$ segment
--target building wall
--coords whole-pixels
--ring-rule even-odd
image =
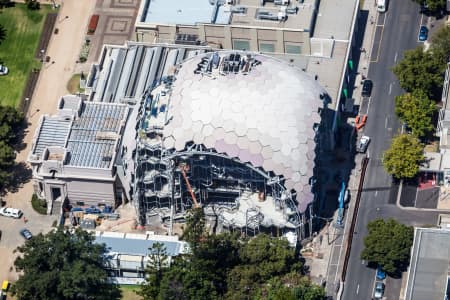
[[[117,203],[116,190],[114,181],[88,180],[78,179],[45,177],[37,178],[35,177],[34,189],[37,195],[41,198],[45,198],[49,205],[54,201],[58,201],[62,202],[67,198],[72,206],[96,206],[100,204],[116,207],[119,203]],[[61,195],[58,199],[54,199],[52,189],[60,189]]]
[[[188,34],[197,35],[201,43],[205,42],[212,47],[224,49],[247,50],[266,53],[288,53],[295,54],[310,55],[310,32],[298,31],[283,29],[265,29],[254,27],[248,27],[227,25],[227,26],[211,24],[200,24],[196,26],[183,26],[167,25],[147,26],[143,23],[136,25],[136,40],[143,42],[175,43],[176,34]]]

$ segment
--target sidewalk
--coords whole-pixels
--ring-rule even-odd
[[[55,112],[57,103],[60,97],[68,93],[66,86],[68,81],[74,72],[75,67],[84,37],[85,29],[87,25],[88,19],[94,9],[95,1],[87,0],[64,1],[60,8],[59,19],[62,16],[69,16],[62,21],[57,21],[57,26],[59,29],[59,33],[52,36],[46,53],[54,63],[46,63],[42,70],[31,101],[27,117],[29,125],[26,132],[23,142],[26,146],[17,155],[16,162],[25,162],[31,147],[32,139],[42,114],[51,114]],[[31,212],[31,198],[33,191],[33,185],[31,180],[19,188],[17,192],[7,194],[4,199],[8,205],[22,209],[29,209]],[[16,274],[12,274],[10,270],[14,256],[13,250],[19,245],[14,243],[8,243],[3,239],[0,249],[0,280],[12,279],[16,279]],[[29,223],[37,222],[44,227],[44,223],[49,222],[48,226],[45,226],[46,230],[51,230],[50,224],[54,217],[49,216],[35,216]],[[37,229],[29,227],[32,231]],[[5,230],[2,235],[6,236]]]
[[[351,220],[354,210],[356,195],[360,178],[362,157],[360,154],[355,157],[355,167],[352,171],[348,184],[350,196],[350,203],[344,213],[344,228],[338,228],[333,225],[337,217],[337,210],[334,215],[332,224],[327,225],[313,240],[312,244],[313,248],[311,267],[311,276],[315,282],[320,284],[325,283],[327,296],[331,296],[335,299],[340,299],[338,292],[342,287],[341,276],[348,237]],[[373,38],[375,33],[378,16],[375,5],[375,0],[365,0],[359,15],[361,19],[364,11],[368,14],[361,48],[366,50],[361,52],[359,61],[353,94],[355,101],[355,105],[362,105],[361,88],[363,75],[366,79],[367,77],[372,51]],[[354,125],[354,119],[349,119],[348,123]]]

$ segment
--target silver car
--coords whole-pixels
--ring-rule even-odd
[[[385,287],[384,283],[380,282],[376,282],[374,292],[374,299],[382,299],[384,292]]]

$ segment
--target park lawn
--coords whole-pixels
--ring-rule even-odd
[[[17,107],[19,105],[26,83],[29,74],[33,68],[39,68],[41,65],[39,60],[35,59],[35,51],[38,46],[45,17],[52,9],[50,5],[41,5],[41,9],[34,11],[28,10],[24,4],[16,4],[15,7],[5,8],[0,10],[0,22],[6,30],[6,37],[0,46],[0,62],[9,68],[9,74],[5,76],[0,76],[0,104]]]

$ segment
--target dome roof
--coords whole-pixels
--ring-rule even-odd
[[[172,119],[164,128],[164,147],[179,150],[184,149],[186,143],[192,141],[245,162],[282,176],[286,179],[285,188],[296,190],[300,211],[304,211],[312,199],[309,179],[313,174],[315,151],[315,138],[314,124],[320,123],[319,108],[324,106],[320,96],[326,93],[315,80],[301,70],[286,63],[267,56],[253,55],[251,59],[253,64],[248,72],[229,73],[225,75],[218,73],[198,74],[199,63],[206,62],[205,54],[186,61],[179,70],[173,85],[168,113]],[[221,62],[233,52],[220,52]],[[210,62],[215,54],[209,53]],[[250,58],[242,52],[241,57]]]

